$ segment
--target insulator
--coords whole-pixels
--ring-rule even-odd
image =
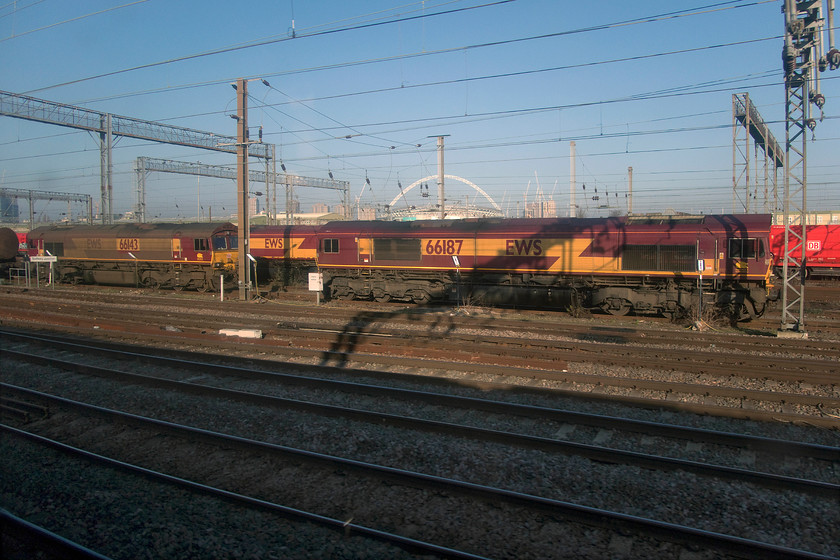
[[[828,52],[826,56],[830,70],[835,70],[840,68],[840,50],[833,48]]]
[[[811,102],[819,108],[821,109],[824,105],[825,103],[825,99],[824,95],[820,94],[815,94],[811,96]]]
[[[807,119],[806,119],[805,123],[807,126],[811,131],[815,130],[817,123],[815,119],[811,118]]]
[[[786,45],[783,49],[782,57],[783,63],[783,68],[786,75],[791,75],[795,71],[796,67],[796,50],[791,46]]]

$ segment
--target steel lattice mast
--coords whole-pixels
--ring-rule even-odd
[[[0,115],[98,133],[100,137],[101,165],[101,205],[100,212],[103,224],[112,222],[112,157],[113,137],[120,136],[236,154],[237,150],[237,139],[229,136],[101,112],[82,107],[64,104],[0,90]],[[252,142],[248,147],[248,155],[269,160],[274,158],[273,145]]]
[[[824,56],[822,37],[826,21],[822,17],[823,0],[784,0],[785,42],[783,53],[783,65],[785,73],[786,105],[786,154],[783,219],[785,227],[784,244],[782,300],[782,314],[779,334],[796,333],[806,336],[804,316],[807,236],[806,232],[807,218],[807,131],[815,129],[817,122],[811,115],[812,104],[821,112],[825,99],[820,90],[819,73],[827,69],[836,70],[840,64],[840,52],[835,48],[833,28],[833,0],[827,0],[829,51]]]

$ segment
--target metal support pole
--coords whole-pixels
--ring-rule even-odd
[[[444,168],[444,136],[437,136],[437,143],[438,167],[438,196],[440,212],[439,213],[439,218],[444,219],[446,215],[445,206]]]
[[[572,219],[576,217],[576,166],[575,168],[576,160],[576,145],[575,141],[570,141],[570,205],[569,215]]]
[[[247,80],[240,78],[236,82],[237,96],[237,177],[238,234],[238,276],[239,296],[240,300],[247,301],[249,297],[250,275],[250,268],[247,256],[250,252],[249,247],[249,195],[247,113]]]

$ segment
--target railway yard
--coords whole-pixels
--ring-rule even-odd
[[[32,289],[0,287],[2,354],[2,504],[8,529],[2,545],[12,558],[140,558],[183,557],[292,558],[727,558],[828,558],[840,556],[840,294],[835,282],[808,287],[808,339],[777,338],[778,310],[739,326],[675,324],[660,318],[472,308],[423,307],[392,303],[333,301],[316,305],[312,293],[290,291],[259,302],[220,301],[213,294],[78,286]],[[15,525],[12,511],[32,525]]]

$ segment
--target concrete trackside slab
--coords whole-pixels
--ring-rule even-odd
[[[263,335],[261,330],[253,329],[221,329],[218,334],[229,336],[234,336],[246,338],[250,338],[261,339]]]

